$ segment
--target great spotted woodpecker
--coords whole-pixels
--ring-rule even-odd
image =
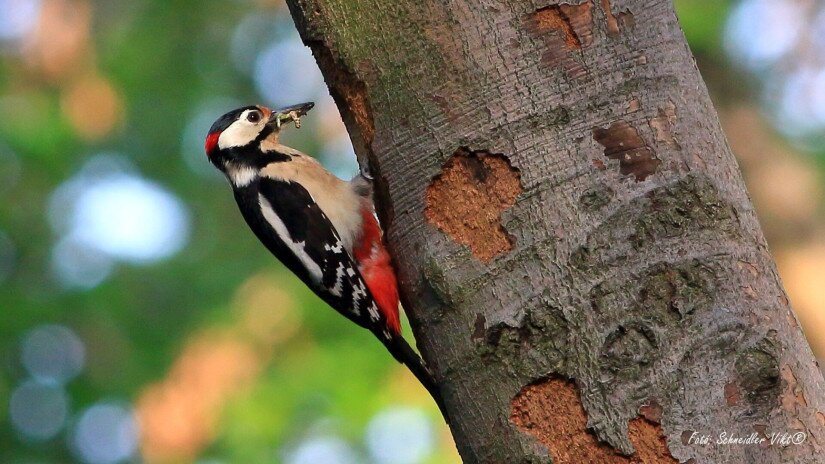
[[[300,117],[313,107],[312,102],[274,111],[262,106],[247,106],[224,114],[212,126],[206,138],[205,148],[209,161],[226,175],[232,187],[236,201],[246,222],[265,247],[327,303],[350,320],[372,332],[399,362],[405,364],[430,392],[443,410],[437,388],[430,373],[419,356],[402,337],[399,316],[399,301],[395,273],[382,239],[382,232],[374,214],[370,179],[362,173],[347,183],[328,172],[315,159],[278,142],[282,127],[292,121],[300,128]]]

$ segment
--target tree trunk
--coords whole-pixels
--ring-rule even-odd
[[[419,347],[440,383],[459,451],[468,463],[595,462],[815,462],[825,442],[823,379],[788,303],[740,175],[669,0],[572,0],[568,3],[516,0],[287,0],[304,42],[312,48],[347,124],[360,160],[369,164],[377,183],[377,200],[401,282],[402,298]],[[720,433],[757,443],[716,444]]]

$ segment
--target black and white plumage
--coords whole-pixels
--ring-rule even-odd
[[[359,325],[369,329],[382,339],[389,340],[393,337],[386,328],[386,324],[352,258],[345,248],[342,240],[326,215],[303,186],[295,182],[263,173],[247,185],[234,188],[235,198],[245,219],[260,241],[294,273],[328,304]]]
[[[380,288],[369,285],[359,269],[364,270],[364,263],[354,259],[357,242],[365,233],[364,207],[372,214],[369,182],[363,176],[348,182],[339,179],[324,169],[315,159],[279,143],[281,125],[296,120],[313,106],[309,103],[274,112],[265,107],[249,106],[225,114],[214,123],[207,137],[206,150],[209,160],[229,178],[237,203],[246,222],[265,247],[328,304],[353,322],[373,332],[396,359],[409,367],[443,409],[437,387],[422,360],[401,335],[397,325],[397,294],[395,298],[395,325],[388,323],[386,307],[380,307],[370,289]],[[395,278],[393,273],[391,290],[395,292]]]

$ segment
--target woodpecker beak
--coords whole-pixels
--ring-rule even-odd
[[[295,112],[299,117],[303,116],[310,110],[314,107],[314,102],[306,102],[302,103],[283,108],[277,110],[278,113],[286,113]]]
[[[268,120],[268,125],[273,125],[279,128],[285,123],[292,121],[295,121],[296,128],[300,128],[300,118],[305,115],[308,111],[314,107],[314,102],[306,102],[279,109],[272,112]]]

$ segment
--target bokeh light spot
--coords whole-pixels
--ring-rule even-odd
[[[345,179],[349,179],[358,173],[359,168],[356,159],[355,153],[348,135],[344,130],[326,143],[321,154],[321,160],[325,167],[339,177]]]
[[[59,241],[53,248],[51,260],[53,274],[62,285],[67,288],[74,288],[89,289],[98,286],[110,276],[114,267],[113,259],[99,251],[86,245],[71,237],[67,237]]]
[[[54,81],[62,79],[82,67],[84,58],[93,59],[89,56],[92,15],[92,7],[89,1],[52,0],[42,3],[36,27],[32,28],[32,33],[25,43],[24,57],[29,68]]]
[[[62,99],[62,108],[72,125],[80,136],[88,140],[97,140],[111,132],[119,122],[122,116],[122,104],[119,96],[109,81],[99,76],[90,76],[79,80],[71,84]]]
[[[143,457],[150,462],[189,462],[213,439],[223,404],[234,394],[252,382],[258,374],[262,363],[253,346],[230,335],[209,332],[200,335],[187,344],[164,381],[145,387],[136,403],[137,416],[141,426],[141,449]]]
[[[434,432],[431,422],[421,410],[402,407],[393,407],[385,410],[376,415],[367,426],[366,437],[367,445],[371,456],[378,464],[411,464],[420,463],[432,453],[434,448]]]
[[[751,68],[758,69],[770,65],[787,53],[796,43],[802,30],[803,16],[799,3],[787,0],[744,0],[735,7],[728,20],[725,33],[725,45],[732,58]]]
[[[0,40],[11,41],[17,41],[25,37],[33,28],[37,24],[37,20],[40,13],[41,2],[38,0],[0,0],[0,34]]]
[[[273,15],[259,12],[244,17],[234,29],[231,40],[231,57],[237,69],[246,74],[253,74],[256,58],[262,49],[277,39],[277,30],[294,28],[294,26],[284,27],[282,24],[286,18],[282,15]]]
[[[74,218],[75,205],[78,198],[89,185],[101,179],[119,176],[124,173],[134,172],[134,167],[127,159],[115,154],[106,153],[93,157],[83,164],[79,172],[59,186],[50,194],[48,213],[50,222],[53,229],[62,235],[68,235],[71,231]]]
[[[283,106],[300,102],[317,100],[316,96],[328,94],[320,71],[310,51],[297,36],[286,40],[275,43],[261,53],[256,61],[254,76],[255,85],[260,95],[270,103],[276,106]]]
[[[318,437],[309,439],[301,443],[289,454],[285,460],[286,464],[315,464],[319,463],[334,464],[355,464],[360,462],[351,446],[341,439],[334,437]]]
[[[32,380],[24,383],[17,387],[11,394],[9,406],[9,413],[11,421],[16,430],[26,438],[35,441],[44,441],[52,438],[60,432],[65,424],[69,409],[68,398],[62,388],[54,384],[47,384]]]
[[[31,375],[39,380],[62,384],[77,376],[83,369],[85,361],[85,348],[82,342],[72,330],[67,327],[58,325],[44,325],[35,328],[28,333],[23,340],[21,350],[22,363]]]
[[[55,191],[50,202],[50,219],[56,231],[64,236],[63,246],[96,251],[114,259],[135,263],[151,263],[167,258],[181,250],[188,240],[190,225],[190,215],[184,204],[174,195],[159,185],[130,172],[128,166],[111,157],[100,157],[92,160],[75,176]],[[60,268],[59,259],[67,256],[58,255],[58,264]]]
[[[52,251],[52,268],[58,279],[67,287],[92,288],[103,282],[112,273],[116,260],[139,264],[149,264],[168,258],[181,250],[187,243],[190,231],[190,214],[185,205],[174,195],[156,183],[142,178],[136,174],[130,164],[117,156],[101,155],[88,161],[78,173],[60,186],[52,193],[49,203],[49,218],[53,228],[61,237]]]
[[[173,195],[155,183],[130,175],[123,175],[102,179],[89,186],[79,197],[76,204],[74,229],[81,241],[115,258],[133,262],[154,262],[173,255],[185,245],[189,231],[189,215],[183,204]]]
[[[261,343],[265,346],[271,346],[286,341],[299,330],[301,323],[301,318],[291,294],[278,285],[279,281],[278,277],[267,273],[261,273],[252,276],[238,288],[233,303],[233,309],[239,313],[240,317],[239,325],[255,341]]]
[[[132,411],[120,405],[104,403],[95,405],[89,408],[82,414],[75,427],[72,440],[76,454],[84,462],[90,464],[115,464],[129,459],[136,453],[138,442],[138,427]]]

